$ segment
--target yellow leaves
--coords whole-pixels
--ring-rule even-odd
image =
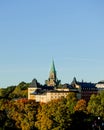
[[[86,101],[84,99],[80,99],[82,100],[79,100],[74,108],[75,111],[81,111],[85,112],[86,110],[87,104],[86,106]]]
[[[53,129],[52,130],[56,129],[57,130],[61,130],[59,129],[64,130],[66,127],[67,129],[70,123],[70,111],[68,107],[66,106],[66,102],[63,102],[64,98],[63,100],[57,100],[49,102],[45,104],[41,104],[41,106],[38,111],[37,117],[37,121],[35,123],[36,127],[40,130],[49,130]]]
[[[14,125],[16,129],[17,128],[24,130],[30,130],[30,129],[35,127],[36,116],[37,112],[38,104],[34,101],[30,101],[26,99],[20,99],[17,101],[12,101],[8,102],[6,106],[7,106],[9,107],[6,107],[7,113],[8,118],[13,120],[14,121]]]
[[[42,110],[39,114],[38,112],[37,119],[36,123],[35,121],[35,126],[40,130],[50,130],[52,127],[53,122]]]

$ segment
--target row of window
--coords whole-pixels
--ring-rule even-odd
[[[89,91],[97,90],[97,88],[82,88],[82,90],[91,90]]]

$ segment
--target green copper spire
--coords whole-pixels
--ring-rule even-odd
[[[60,82],[61,81],[57,79],[57,76],[54,63],[54,60],[52,60],[51,68],[50,71],[48,80],[46,80],[46,85],[49,86],[57,86]]]
[[[50,77],[49,75],[50,79],[54,79],[56,82],[57,77],[56,79],[56,72],[54,62],[54,60],[52,60],[52,63],[50,71]]]
[[[54,60],[52,60],[52,63],[50,73],[55,73],[56,75],[55,65],[54,64]]]

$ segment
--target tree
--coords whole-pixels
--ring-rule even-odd
[[[0,128],[3,128],[7,117],[6,116],[6,112],[5,111],[1,111],[0,109]]]
[[[71,123],[70,130],[74,130],[78,129],[79,130],[84,130],[82,129],[87,130],[88,130],[87,125],[87,114],[85,112],[81,111],[74,111],[76,112],[71,115],[72,122]]]
[[[7,112],[7,116],[9,121],[10,121],[12,120],[13,124],[12,122],[12,127],[16,129],[28,130],[32,130],[35,129],[36,114],[37,114],[38,103],[34,102],[36,101],[32,101],[25,99],[21,99],[16,101],[11,101],[8,103],[7,104],[5,108],[5,109]],[[7,125],[11,122],[8,122],[5,124],[8,129],[11,127]]]
[[[82,99],[80,99],[80,101],[79,99],[74,107],[74,111],[71,116],[72,121],[71,124],[70,130],[79,129],[83,129],[88,130],[87,125],[88,127],[88,121],[87,106],[86,101]]]
[[[50,118],[50,116],[49,109],[50,109],[48,105],[49,104],[42,104],[41,102],[39,109],[38,107],[37,121],[35,123],[35,127],[36,125],[37,129],[42,130],[47,130],[52,129],[53,122],[52,121]]]
[[[99,117],[99,116],[103,118],[104,120],[104,91],[101,91],[100,93],[96,95],[92,95],[89,102],[88,103],[88,107],[87,108],[88,112],[93,114],[95,116]]]
[[[73,92],[71,92],[67,95],[66,100],[66,104],[69,109],[71,113],[74,113],[74,108],[77,102],[76,94]]]
[[[69,128],[70,126],[71,119],[70,117],[71,113],[70,112],[69,107],[67,107],[66,103],[66,99],[64,98],[60,98],[62,99],[53,100],[45,104],[41,104],[41,106],[39,108],[37,116],[37,120],[35,124],[38,129],[41,130],[65,130]]]
[[[87,110],[87,105],[85,100],[84,99],[80,99],[82,100],[79,100],[74,108],[75,111],[81,111],[86,112]]]
[[[0,98],[4,98],[6,95],[6,89],[2,88],[0,90]]]
[[[29,83],[28,83],[23,82],[19,83],[9,95],[8,98],[12,99],[15,98],[24,98],[25,97],[26,98],[28,94],[28,90],[27,89],[29,85]]]

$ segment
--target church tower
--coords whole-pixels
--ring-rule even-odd
[[[52,63],[50,71],[48,80],[46,80],[46,85],[49,86],[55,86],[59,84],[59,81],[57,80],[57,76],[55,68],[54,61],[52,61]]]
[[[54,80],[55,82],[57,78],[56,73],[54,62],[53,60],[52,63],[50,71],[49,78]]]

